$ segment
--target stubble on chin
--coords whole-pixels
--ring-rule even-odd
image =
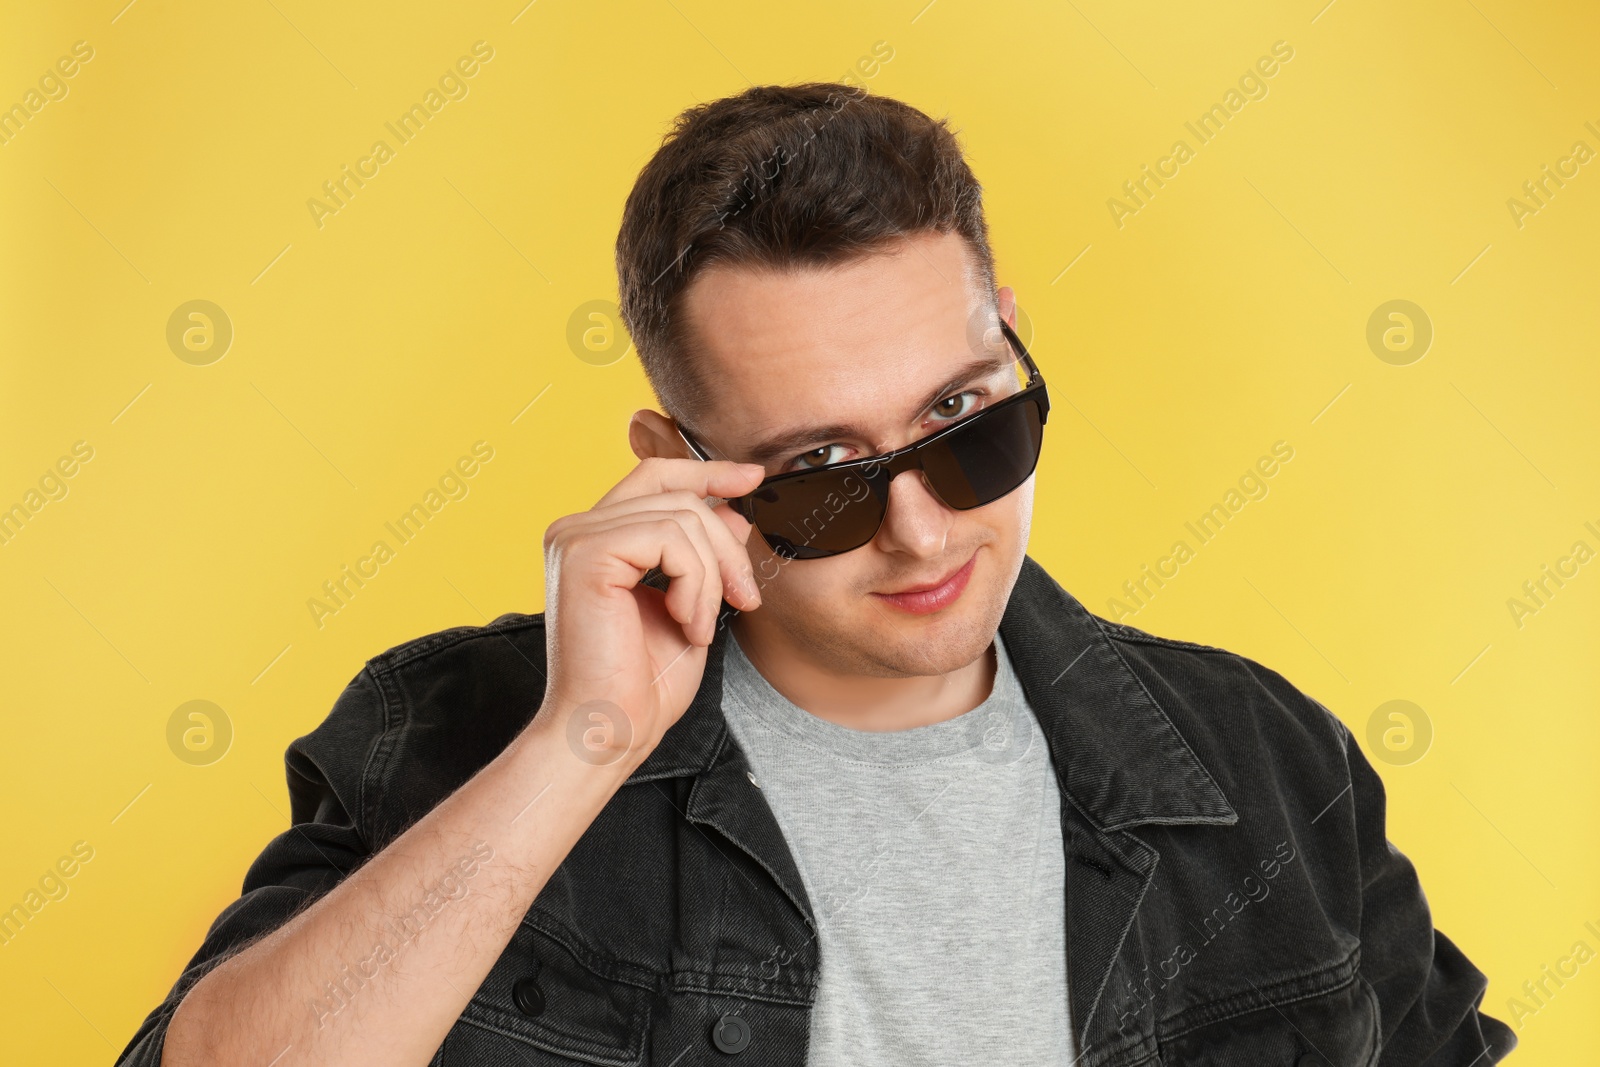
[[[951,613],[937,617],[904,615],[895,609],[871,602],[870,594],[862,597],[856,619],[831,626],[806,627],[807,633],[800,635],[818,663],[835,672],[873,677],[942,676],[966,667],[987,650],[1004,609],[1004,603],[992,604],[992,591],[984,601],[973,596],[980,591],[969,587]],[[968,597],[975,597],[971,605],[966,603]]]

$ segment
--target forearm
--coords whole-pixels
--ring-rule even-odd
[[[634,754],[609,766],[596,766],[577,757],[568,747],[562,716],[547,708],[503,753],[375,856],[279,929],[220,964],[191,988],[168,1025],[163,1066],[326,1063],[425,1066],[505,947],[538,892],[637,762]]]

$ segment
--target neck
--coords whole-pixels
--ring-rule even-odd
[[[753,614],[740,614],[730,621],[730,629],[747,657],[773,688],[794,705],[818,717],[851,729],[876,732],[897,731],[949,720],[975,708],[990,695],[996,671],[996,651],[993,643],[970,664],[944,675],[892,677],[844,673],[810,656],[779,630],[760,625]]]

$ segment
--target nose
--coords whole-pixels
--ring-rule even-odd
[[[955,512],[936,497],[922,470],[903,471],[891,480],[886,514],[875,541],[883,551],[904,553],[919,558],[929,559],[938,557],[944,553],[948,533],[955,519]]]

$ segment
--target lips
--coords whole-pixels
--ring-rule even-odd
[[[925,614],[940,610],[958,599],[971,576],[976,558],[976,550],[964,564],[948,575],[931,583],[925,583],[892,593],[872,593],[880,601],[914,614]]]

